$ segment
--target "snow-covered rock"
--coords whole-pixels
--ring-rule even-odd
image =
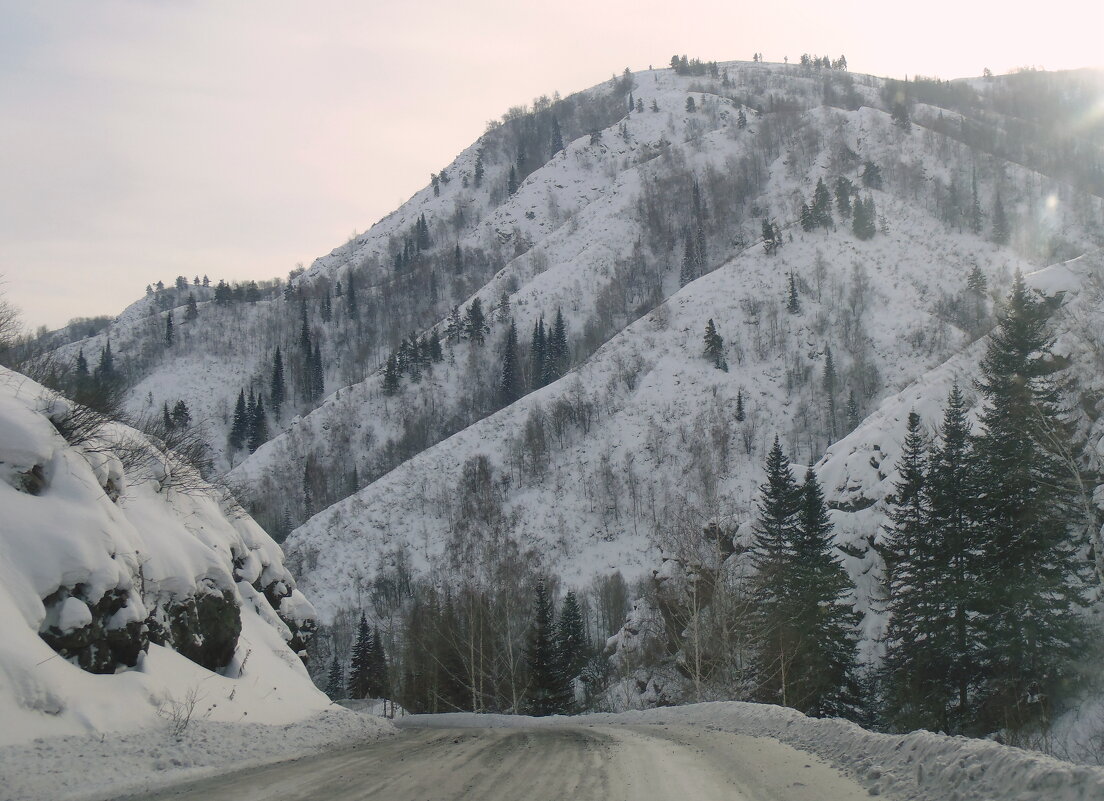
[[[185,704],[196,720],[284,724],[311,716],[330,706],[327,698],[313,686],[297,653],[313,624],[313,611],[283,564],[281,549],[229,498],[199,480],[189,466],[159,450],[139,432],[116,423],[104,423],[76,445],[62,437],[71,405],[22,375],[0,368],[0,715],[0,747],[46,737],[96,735],[163,726]]]

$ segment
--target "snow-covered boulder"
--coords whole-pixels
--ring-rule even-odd
[[[0,746],[44,736],[123,730],[149,725],[187,698],[195,699],[193,714],[211,719],[283,724],[327,708],[328,699],[313,686],[300,658],[315,624],[313,608],[296,588],[278,545],[229,497],[203,482],[194,470],[138,431],[114,422],[73,423],[80,409],[18,373],[0,368],[0,718]]]

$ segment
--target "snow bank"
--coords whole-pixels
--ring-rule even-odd
[[[965,801],[997,799],[1004,801],[1095,801],[1104,797],[1104,769],[1075,765],[1039,754],[988,741],[940,735],[922,731],[904,735],[875,734],[843,719],[813,719],[793,710],[775,706],[735,702],[718,702],[640,711],[572,717],[536,718],[466,714],[411,716],[398,723],[399,727],[424,726],[448,728],[520,727],[542,725],[605,725],[674,724],[695,725],[743,735],[770,737],[827,760],[865,785],[873,795],[886,795],[904,801]]]
[[[150,792],[175,783],[352,746],[395,733],[389,722],[369,715],[351,713],[335,707],[298,722],[285,725],[242,725],[201,720],[193,722],[179,739],[165,728],[124,733],[105,738],[90,735],[58,737],[0,749],[0,799],[7,801],[80,801],[130,793]]]
[[[111,423],[70,444],[59,432],[70,405],[27,378],[0,367],[0,722],[0,797],[15,787],[40,787],[37,797],[52,798],[143,771],[140,754],[169,753],[149,758],[150,771],[193,765],[236,765],[238,759],[287,753],[310,739],[307,732],[288,738],[257,726],[287,726],[327,712],[334,720],[323,725],[322,740],[381,729],[352,713],[333,711],[327,697],[313,686],[299,654],[313,625],[313,607],[296,589],[280,549],[250,517],[135,430]],[[158,748],[164,738],[194,731],[198,732],[177,746]]]

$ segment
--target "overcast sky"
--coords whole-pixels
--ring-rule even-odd
[[[565,95],[607,79],[611,73],[664,65],[675,52],[710,60],[748,59],[757,50],[770,62],[809,53],[847,56],[851,70],[898,77],[916,73],[951,78],[1030,65],[1062,69],[1103,64],[1104,3],[1099,0],[1052,0],[1046,3],[932,0],[923,3],[832,1],[596,3],[565,0],[540,4],[501,0],[0,0],[0,269],[9,299],[23,309],[27,324],[59,326],[72,317],[117,313],[150,283],[184,274],[239,279],[285,276],[298,262],[309,263],[398,206],[508,108],[556,90]]]

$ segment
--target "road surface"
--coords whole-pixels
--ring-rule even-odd
[[[513,728],[422,728],[413,719],[398,735],[360,747],[205,779],[152,794],[126,797],[178,801],[361,801],[383,799],[390,801],[567,801],[852,801],[870,797],[868,791],[824,762],[773,739],[725,733],[700,726],[668,725],[552,724]]]

